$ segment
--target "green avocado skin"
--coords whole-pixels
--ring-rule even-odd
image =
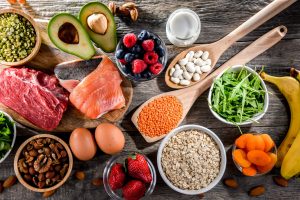
[[[48,27],[47,29],[49,38],[56,47],[65,52],[76,56],[85,60],[88,60],[94,56],[96,52],[88,34],[78,19],[74,16],[68,13],[61,13],[52,17],[50,21],[49,22]],[[69,44],[64,42],[58,37],[58,33],[59,29],[64,23],[71,23],[76,29],[78,33],[79,37],[79,43],[77,44]]]
[[[111,12],[107,7],[107,6],[99,2],[90,2],[83,6],[80,11],[79,15],[79,19],[81,23],[86,30],[90,37],[97,47],[101,48],[104,52],[109,53],[114,52],[116,48],[117,44],[117,35],[116,26],[115,22],[114,17]],[[106,16],[108,23],[108,27],[106,33],[102,35],[94,32],[89,28],[87,22],[87,18],[91,15],[96,13],[100,13]]]

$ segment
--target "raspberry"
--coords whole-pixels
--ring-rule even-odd
[[[150,66],[150,70],[153,74],[157,75],[158,74],[162,71],[163,65],[161,63],[158,63],[154,64]]]
[[[145,51],[153,51],[154,47],[154,41],[150,39],[149,39],[147,40],[146,40],[142,42],[142,46]]]
[[[134,33],[128,33],[130,34],[126,34],[123,39],[123,42],[126,47],[129,48],[133,47],[136,43],[137,39],[137,38]]]
[[[142,60],[141,59],[137,59],[133,61],[132,66],[132,71],[134,74],[138,74],[142,72],[147,68],[147,64]]]
[[[149,52],[147,52],[145,53],[143,58],[145,62],[146,63],[151,65],[157,63],[158,59],[158,55],[153,51]]]
[[[128,62],[125,61],[125,59],[119,59],[119,62],[124,65]]]

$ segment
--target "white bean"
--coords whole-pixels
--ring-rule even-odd
[[[197,51],[194,55],[195,58],[200,58],[202,56],[203,52],[204,51],[199,50],[201,51]]]
[[[194,58],[195,57],[190,57],[188,60],[189,62],[193,62]]]
[[[177,78],[183,73],[183,70],[179,69],[179,70],[176,69],[172,76],[172,77]]]
[[[183,66],[187,64],[188,63],[188,59],[186,58],[182,58],[184,59],[179,60],[178,64],[179,62],[179,65]]]
[[[178,64],[177,64],[174,66],[176,67],[174,68],[179,70],[180,69],[180,65]]]
[[[193,80],[195,81],[199,81],[200,79],[200,75],[197,73],[196,72],[193,76]]]
[[[183,75],[184,79],[187,80],[191,80],[192,77],[191,76],[188,72],[184,72]]]
[[[194,65],[195,67],[194,63],[190,62],[189,61],[186,65],[186,70],[189,72],[194,73],[195,72],[195,68]]]
[[[173,76],[171,75],[175,72],[175,68],[171,68],[170,71],[170,76]]]
[[[204,61],[200,58],[198,58],[195,63],[197,65],[201,67],[204,63]]]
[[[199,74],[202,74],[200,67],[201,66],[196,65],[195,68],[195,72]]]
[[[207,65],[205,65],[200,68],[202,72],[204,72],[205,73],[210,71],[211,70],[211,66]]]
[[[204,61],[208,59],[209,55],[209,52],[207,51],[205,51],[202,55],[201,57]]]
[[[194,51],[190,51],[187,53],[191,55],[191,57],[194,57],[195,52]]]
[[[180,81],[180,79],[178,78],[171,77],[171,81],[176,84],[178,84]]]
[[[182,75],[180,75],[179,78],[180,80],[184,79]]]
[[[185,58],[189,60],[191,57],[194,57],[188,53],[189,54],[186,54]]]
[[[211,65],[212,62],[211,59],[207,59],[205,62],[206,65]]]
[[[180,80],[180,83],[178,84],[185,86],[189,85],[190,83],[190,81],[188,80]]]

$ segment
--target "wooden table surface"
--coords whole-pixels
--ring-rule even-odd
[[[191,0],[187,1],[181,0],[167,0],[163,1],[153,0],[138,0],[137,3],[139,11],[139,17],[137,22],[133,23],[116,18],[118,37],[120,37],[130,30],[149,29],[161,36],[168,45],[169,61],[183,49],[172,46],[166,37],[165,27],[168,16],[178,8],[187,7],[197,12],[200,17],[202,25],[201,34],[196,43],[207,43],[218,40],[267,5],[273,0],[200,0]],[[300,199],[300,181],[295,178],[291,180],[287,188],[281,188],[273,183],[272,176],[279,173],[276,169],[267,175],[253,178],[245,177],[234,167],[230,153],[230,146],[239,134],[239,130],[235,127],[223,124],[215,119],[208,109],[207,92],[198,99],[182,124],[197,124],[205,126],[214,131],[221,139],[228,151],[228,163],[224,177],[235,176],[241,186],[236,190],[227,189],[221,182],[210,191],[204,194],[204,199],[248,199],[247,191],[252,187],[262,183],[266,188],[266,194],[256,199]],[[300,65],[300,0],[290,7],[239,41],[224,54],[218,62],[217,66],[223,63],[257,38],[278,25],[285,25],[288,29],[288,34],[281,42],[248,64],[252,67],[264,65],[267,72],[277,75],[287,75],[289,66],[294,66],[299,69]],[[156,79],[136,85],[134,89],[133,101],[124,119],[119,123],[126,137],[125,151],[139,151],[148,155],[155,164],[157,150],[160,142],[149,144],[145,142],[133,125],[130,120],[133,111],[142,103],[153,96],[171,90],[165,85],[163,75]],[[99,151],[94,159],[87,162],[75,161],[73,171],[84,170],[88,177],[83,181],[78,181],[71,177],[50,199],[110,199],[102,186],[97,188],[90,183],[93,178],[101,177],[106,161],[111,157]],[[270,133],[278,146],[288,130],[289,118],[289,108],[285,99],[275,87],[269,84],[267,88],[271,91],[269,109],[265,116],[261,119],[260,123],[242,127],[243,132],[253,131]],[[48,19],[58,12],[69,12],[76,15],[87,0],[51,0],[28,0],[28,5],[21,7],[35,17]],[[13,159],[18,146],[27,138],[38,133],[18,124],[18,137],[12,153],[0,166],[0,180],[14,174],[13,167]],[[182,195],[171,190],[158,175],[158,182],[155,190],[149,199],[199,199],[199,197]],[[28,190],[19,183],[11,188],[6,190],[0,195],[0,199],[41,199],[42,195]],[[58,133],[57,135],[67,141],[70,135],[66,133]],[[0,9],[9,5],[5,0],[0,0]],[[105,0],[104,3],[109,3]]]

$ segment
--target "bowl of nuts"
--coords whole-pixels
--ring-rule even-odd
[[[226,151],[221,141],[215,133],[204,127],[197,125],[184,125],[173,130],[164,138],[160,145],[157,156],[157,163],[159,172],[162,178],[167,185],[174,190],[180,193],[190,195],[197,195],[208,191],[218,184],[224,174],[226,165]]]
[[[31,16],[18,9],[10,8],[5,8],[0,10],[0,64],[11,66],[19,66],[24,64],[32,59],[36,56],[39,51],[41,44],[41,37],[38,26]]]
[[[17,177],[20,183],[24,186],[30,190],[37,192],[44,192],[51,191],[58,188],[66,182],[70,175],[72,170],[73,164],[73,159],[72,154],[68,146],[64,141],[57,137],[53,135],[47,134],[41,134],[32,137],[26,140],[19,148],[15,156],[14,163],[14,170]]]

